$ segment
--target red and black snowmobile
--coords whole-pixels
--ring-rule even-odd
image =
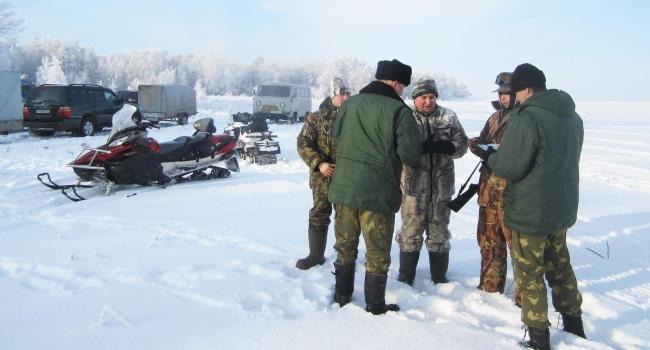
[[[228,135],[213,135],[216,131],[212,118],[205,118],[195,121],[193,125],[196,131],[192,136],[179,137],[172,141],[160,143],[147,135],[147,129],[158,126],[148,121],[142,121],[137,108],[128,103],[113,116],[113,129],[104,145],[92,148],[84,144],[82,152],[68,166],[72,167],[79,178],[78,183],[71,185],[60,185],[52,181],[48,173],[42,173],[37,176],[38,180],[49,188],[62,191],[65,196],[74,201],[86,199],[77,193],[77,189],[84,188],[99,187],[107,194],[118,185],[153,185],[164,186],[173,182],[181,182],[229,177],[232,171],[239,172],[239,167],[236,156],[236,139]]]

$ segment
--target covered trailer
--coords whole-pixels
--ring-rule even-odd
[[[0,71],[0,133],[5,134],[11,131],[19,131],[23,129],[22,120],[22,112],[23,106],[21,88],[21,80],[19,72],[7,71]]]
[[[174,120],[180,125],[187,124],[188,118],[197,113],[196,104],[196,93],[192,87],[184,85],[177,85],[157,84],[155,85],[139,85],[138,90],[139,108],[144,119],[161,121],[164,120]]]

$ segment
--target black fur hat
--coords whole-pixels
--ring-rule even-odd
[[[398,81],[407,86],[410,84],[412,71],[411,67],[395,59],[391,61],[385,60],[378,62],[376,71],[375,78],[381,80],[394,80]]]
[[[528,87],[537,86],[545,86],[546,79],[543,72],[533,65],[528,63],[524,63],[517,66],[512,74],[510,83],[511,91],[514,93],[524,89]]]

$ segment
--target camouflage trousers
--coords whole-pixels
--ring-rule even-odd
[[[333,206],[329,201],[326,192],[322,192],[312,189],[313,205],[309,212],[309,226],[308,231],[309,235],[320,236],[327,236],[328,227],[330,223],[330,218]]]
[[[511,230],[504,224],[504,211],[501,209],[480,206],[479,211],[479,216],[477,228],[477,239],[481,255],[481,269],[480,280],[478,288],[487,292],[495,292],[504,293],[507,271],[507,266],[508,248],[512,252],[512,248],[511,244],[512,234]],[[518,290],[515,286],[515,301],[519,304],[520,300]]]
[[[548,312],[547,291],[544,278],[548,281],[551,291],[552,300],[555,310],[563,314],[574,316],[581,315],[582,297],[577,287],[577,281],[570,262],[570,257],[566,242],[566,228],[545,236],[531,235],[512,230],[512,249],[514,257],[515,281],[521,292],[522,299],[521,312],[522,323],[530,327],[545,328],[550,326],[548,319]]]
[[[340,205],[335,205],[335,233],[336,241],[334,248],[338,254],[336,262],[339,264],[350,264],[355,262],[358,254],[359,237],[362,232],[366,248],[365,267],[367,272],[382,275],[387,275],[391,260],[390,254],[391,244],[394,227],[394,214],[383,214],[365,210],[361,210]]]
[[[445,205],[449,202],[450,198],[431,201],[424,197],[418,197],[403,195],[402,198],[401,215],[402,223],[401,229],[396,237],[396,241],[399,245],[402,252],[419,252],[424,242],[426,242],[427,251],[443,253],[448,252],[451,247],[450,242],[451,234],[448,228],[450,213],[450,209]],[[426,234],[426,240],[422,239],[424,234]]]

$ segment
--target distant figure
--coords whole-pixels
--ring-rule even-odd
[[[488,167],[484,165],[480,170],[479,189],[478,193],[479,215],[477,229],[477,239],[481,255],[481,269],[478,288],[484,291],[494,293],[504,293],[507,271],[507,253],[509,249],[512,255],[511,241],[512,232],[504,220],[504,200],[503,195],[506,185],[506,180],[498,176]],[[469,140],[470,149],[475,155],[480,156],[478,144],[500,144],[510,119],[510,112],[515,102],[515,98],[510,86],[512,72],[503,72],[498,74],[495,82],[498,86],[498,100],[491,103],[496,110],[488,119],[479,136]],[[521,305],[521,299],[519,290],[515,286],[515,305]]]
[[[421,249],[425,242],[428,253],[431,280],[435,283],[447,283],[446,273],[448,269],[451,233],[448,229],[450,210],[447,206],[455,190],[454,160],[463,156],[467,151],[467,137],[455,112],[437,104],[438,91],[435,81],[431,78],[423,78],[415,82],[412,93],[414,104],[413,118],[416,122],[419,131],[418,140],[423,143],[423,152],[416,163],[404,166],[401,177],[402,203],[401,213],[402,225],[396,240],[400,248],[400,266],[398,280],[412,286]],[[422,240],[425,233],[427,240]]]
[[[332,210],[332,206],[327,197],[329,186],[336,167],[335,163],[336,159],[331,130],[336,118],[338,108],[347,100],[350,95],[349,88],[341,78],[335,77],[330,84],[329,96],[321,103],[317,112],[312,113],[307,117],[302,129],[297,138],[297,147],[299,155],[309,168],[310,178],[310,187],[312,191],[313,205],[309,213],[308,235],[309,247],[309,255],[297,261],[296,267],[303,270],[307,270],[314,266],[323,264],[325,260],[324,255],[327,239],[327,234]]]
[[[415,163],[421,152],[418,129],[410,109],[400,97],[411,79],[411,67],[396,60],[378,62],[375,80],[362,89],[359,94],[352,97],[340,108],[333,131],[337,162],[328,197],[336,206],[335,229],[337,258],[335,264],[335,286],[334,301],[343,306],[350,302],[354,287],[355,263],[358,251],[359,236],[362,232],[366,249],[365,265],[366,269],[364,289],[367,312],[378,314],[400,310],[396,304],[385,304],[385,292],[394,224],[394,216],[401,204],[399,181],[403,164]]]
[[[544,279],[548,280],[555,309],[562,314],[563,330],[585,338],[581,315],[582,296],[579,291],[566,243],[566,232],[577,220],[579,189],[579,163],[584,134],[582,120],[575,110],[575,103],[567,93],[553,89],[547,91],[543,72],[531,64],[526,63],[517,66],[512,75],[511,88],[520,104],[511,112],[511,120],[497,152],[492,149],[481,150],[481,156],[498,177],[506,178],[505,201],[505,223],[512,231],[512,250],[514,254],[515,280],[521,292],[521,318],[529,333],[530,340],[523,345],[536,349],[550,349],[547,291]]]

